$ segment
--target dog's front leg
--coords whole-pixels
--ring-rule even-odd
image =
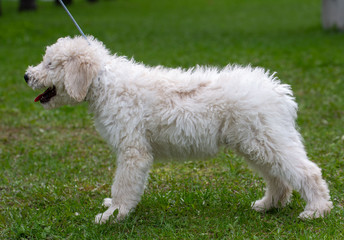
[[[111,191],[112,198],[111,205],[109,203],[109,199],[105,199],[104,205],[110,206],[104,213],[96,215],[95,223],[105,223],[113,213],[118,209],[117,220],[123,219],[138,203],[144,191],[145,184],[148,177],[149,171],[153,158],[151,154],[143,147],[127,147],[121,151],[119,151],[117,161],[117,167],[114,182]]]

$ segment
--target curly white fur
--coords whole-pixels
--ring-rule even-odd
[[[149,67],[125,58],[110,54],[103,44],[89,36],[90,46],[82,37],[68,38],[60,38],[54,45],[47,48],[43,61],[37,66],[28,68],[25,78],[33,89],[52,87],[56,87],[56,96],[46,97],[45,101],[41,100],[43,106],[48,109],[58,107],[65,104],[76,104],[82,101],[87,101],[94,116],[96,128],[117,153],[117,169],[111,191],[112,199],[105,199],[104,205],[109,207],[107,211],[96,216],[96,223],[103,223],[118,209],[117,220],[125,217],[140,201],[153,159],[159,157],[202,157],[216,154],[221,146],[229,147],[245,157],[249,165],[260,173],[267,183],[267,189],[264,197],[252,204],[252,208],[258,211],[265,211],[275,207],[285,206],[289,201],[293,189],[298,190],[307,203],[304,212],[300,213],[301,218],[321,217],[330,212],[332,206],[327,185],[322,178],[320,168],[314,163],[308,160],[300,135],[295,127],[297,107],[289,86],[281,83],[275,76],[260,68],[229,66],[223,68],[197,67],[189,69],[173,69],[161,67]]]

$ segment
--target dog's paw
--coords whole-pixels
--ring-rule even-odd
[[[299,216],[300,219],[305,220],[309,219],[313,219],[318,218],[323,216],[318,212],[320,211],[303,211]]]
[[[96,215],[94,223],[95,222],[97,224],[103,224],[109,221],[109,220],[112,215],[112,214],[105,212],[104,213],[100,213]]]
[[[111,207],[113,206],[109,207],[104,213],[97,214],[95,218],[95,223],[98,224],[102,224],[108,221],[110,217],[111,217],[116,209],[117,209],[119,208],[115,206]]]
[[[253,202],[251,206],[253,210],[257,211],[258,212],[265,212],[272,208],[271,203],[272,202],[266,201],[263,197],[263,199],[255,201],[256,202]]]
[[[302,212],[299,216],[299,218],[303,220],[312,219],[323,217],[324,217],[329,214],[331,210],[333,207],[333,205],[331,201],[327,201],[327,202],[318,205],[320,205],[320,206],[316,208],[306,207],[305,211]]]
[[[103,204],[102,205],[106,207],[111,207],[112,203],[112,199],[110,198],[106,198],[103,200]]]
[[[129,214],[130,210],[124,206],[120,207],[116,206],[111,206],[103,213],[97,214],[95,218],[95,223],[98,224],[102,224],[108,221],[110,218],[114,213],[115,211],[115,220],[118,221],[122,220]]]
[[[95,219],[95,223],[98,224],[102,224],[104,223],[109,219],[103,218],[103,215],[104,214],[100,213],[96,215]]]

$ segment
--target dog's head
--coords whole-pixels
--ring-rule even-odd
[[[82,37],[66,38],[61,38],[54,44],[48,47],[41,63],[36,66],[29,66],[24,76],[25,80],[30,87],[34,89],[47,89],[43,93],[36,97],[35,102],[39,101],[46,109],[55,108],[66,104],[73,105],[83,101],[85,99],[92,81],[97,75],[100,70],[102,64],[110,55],[108,51],[103,44],[92,37],[87,37],[90,44]]]

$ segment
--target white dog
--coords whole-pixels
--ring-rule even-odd
[[[137,205],[143,193],[153,159],[159,157],[202,157],[216,154],[221,146],[228,147],[245,157],[249,165],[260,173],[267,185],[265,196],[251,205],[255,211],[266,211],[272,208],[285,206],[289,202],[293,189],[299,192],[307,204],[299,218],[313,218],[322,217],[330,212],[332,206],[327,185],[322,177],[320,168],[308,159],[299,133],[295,127],[297,107],[289,86],[281,83],[272,75],[260,68],[229,66],[222,68],[197,67],[189,69],[173,69],[161,67],[149,67],[126,58],[110,54],[103,44],[92,37],[88,37],[89,43],[81,37],[70,38],[66,37],[46,49],[46,53],[41,63],[34,67],[29,67],[24,77],[29,86],[35,89],[49,88],[36,98],[47,109],[55,108],[66,104],[76,104],[86,100],[94,116],[96,128],[117,153],[117,169],[111,191],[112,199],[105,199],[103,204],[109,208],[102,214],[97,214],[95,221],[102,224],[118,209],[117,219],[122,219]]]

